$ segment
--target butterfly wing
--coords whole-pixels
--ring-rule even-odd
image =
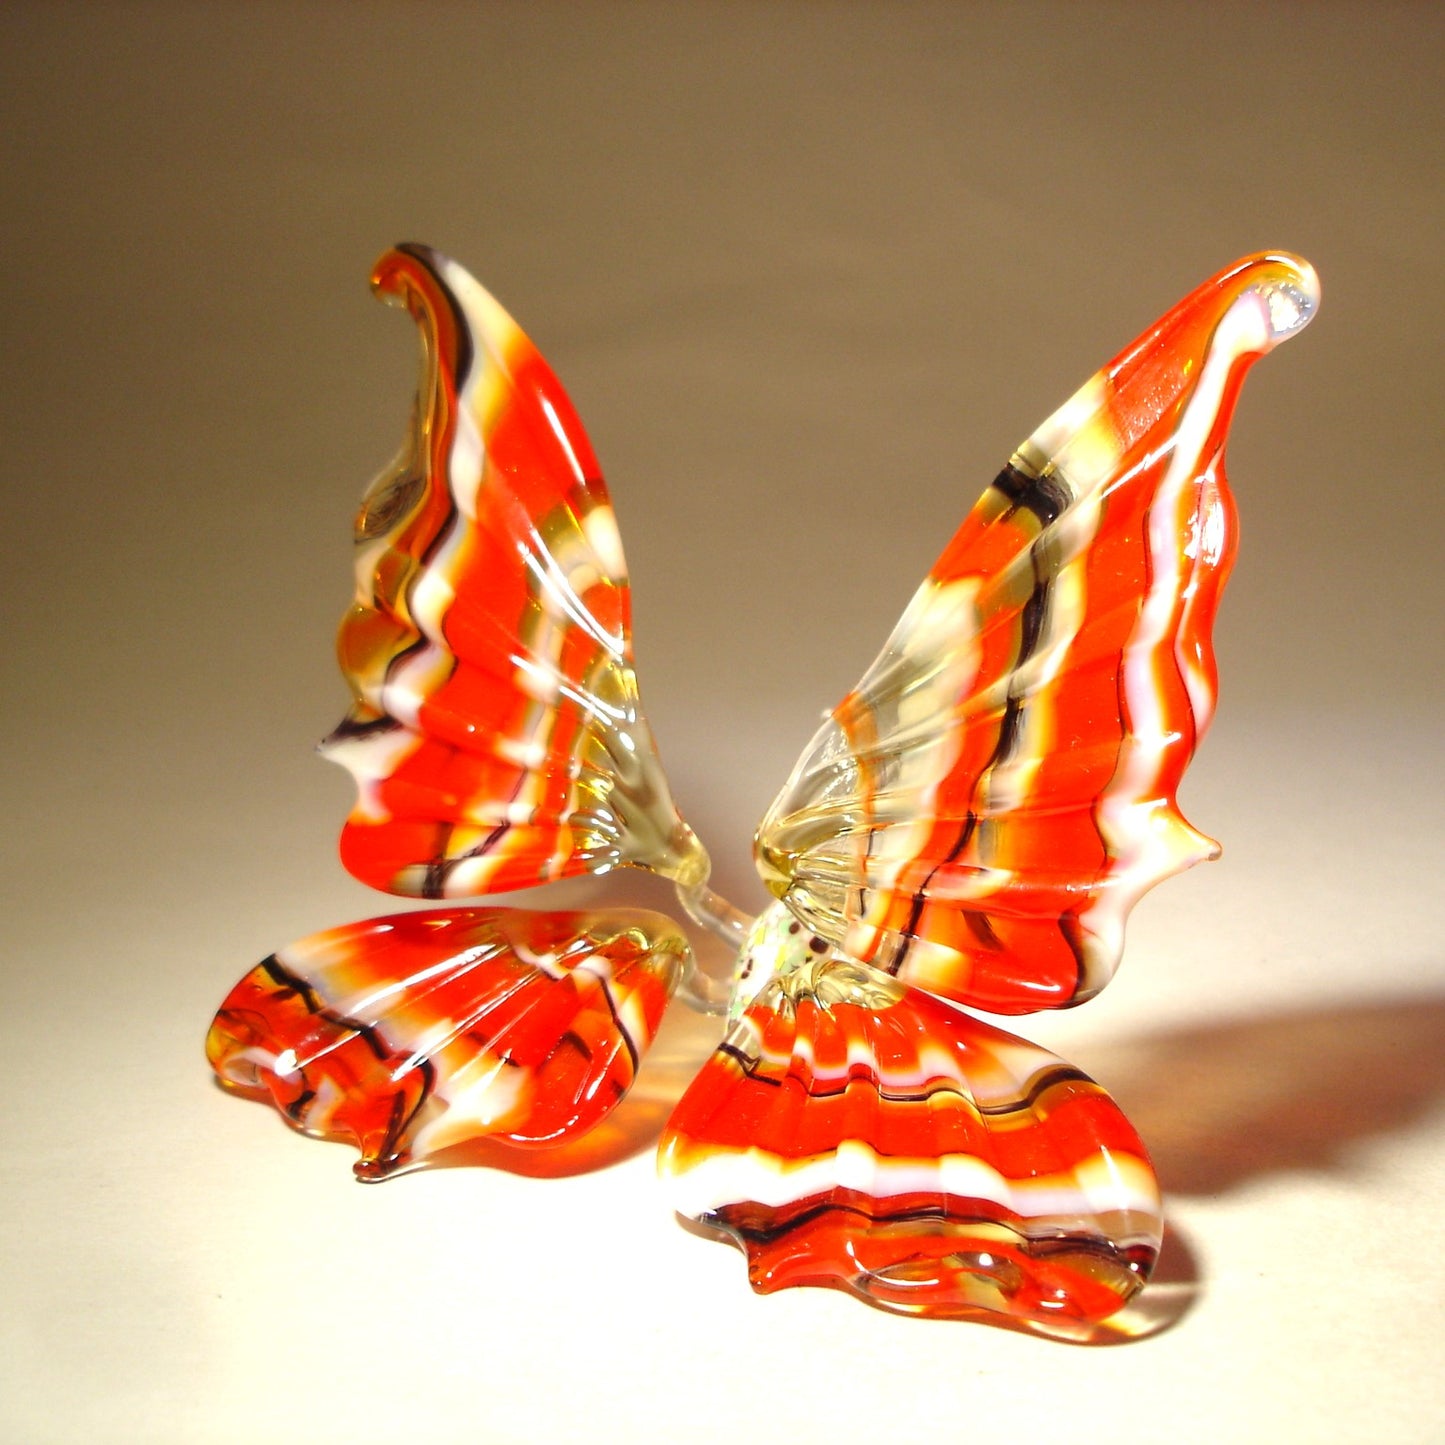
[[[659,1162],[680,1214],[729,1235],[748,1255],[750,1281],[760,1293],[803,1284],[841,1288],[898,1312],[956,1319],[994,1314],[1057,1329],[1090,1325],[1113,1314],[1142,1287],[1157,1256],[1161,1235],[1160,1202],[1152,1170],[1138,1136],[1103,1089],[1065,1062],[865,965],[826,952],[788,961],[761,989],[678,1104],[661,1140]],[[789,926],[779,904],[774,929]]]
[[[1174,793],[1214,708],[1216,678],[1210,628],[1235,549],[1235,516],[1222,465],[1226,433],[1244,373],[1253,361],[1308,322],[1319,296],[1309,264],[1283,254],[1245,259],[1201,286],[1096,375],[1023,445],[981,498],[916,594],[879,658],[823,725],[760,826],[755,850],[764,879],[804,923],[855,958],[940,995],[998,1013],[1077,1004],[1101,989],[1116,968],[1130,907],[1155,882],[1218,852],[1179,812]]]
[[[338,639],[339,662],[353,690],[353,707],[322,748],[357,780],[359,797],[341,836],[342,861],[359,880],[386,891],[430,898],[481,895],[632,863],[673,877],[700,870],[701,849],[674,807],[638,697],[632,661],[628,579],[613,512],[593,451],[564,391],[537,350],[498,303],[456,263],[423,246],[407,245],[387,253],[376,266],[372,286],[382,298],[410,309],[423,335],[423,372],[408,440],[394,466],[371,486],[357,521],[357,592]]]
[[[402,246],[381,258],[372,280],[378,294],[411,310],[423,338],[423,371],[408,439],[394,466],[371,486],[357,521],[357,591],[337,645],[354,704],[322,749],[356,776],[359,796],[341,837],[343,862],[362,881],[392,892],[432,897],[484,894],[633,863],[701,888],[707,857],[674,807],[639,700],[632,660],[626,568],[609,499],[588,440],[555,376],[506,312],[461,267],[423,246]],[[208,1057],[228,1086],[269,1099],[304,1133],[351,1139],[362,1152],[357,1175],[373,1180],[479,1137],[530,1148],[567,1144],[592,1130],[624,1096],[691,953],[680,929],[662,916],[619,911],[574,914],[454,907],[366,921],[306,938],[261,963],[229,995],[208,1035]]]
[[[570,1143],[599,1124],[627,1092],[690,953],[680,929],[662,915],[626,910],[552,914],[508,909],[446,908],[368,920],[312,935],[269,957],[235,986],[215,1018],[207,1040],[207,1055],[223,1083],[271,1102],[305,1134],[349,1140],[361,1150],[357,1177],[375,1181],[449,1148],[481,1137],[524,1148]]]

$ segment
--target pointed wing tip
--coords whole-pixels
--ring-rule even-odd
[[[1249,266],[1258,275],[1250,288],[1264,304],[1271,347],[1306,328],[1317,312],[1321,298],[1321,285],[1315,268],[1304,258],[1286,251],[1266,252],[1250,260]]]
[[[506,371],[523,357],[534,356],[537,350],[507,309],[465,267],[438,249],[419,242],[402,242],[386,250],[373,267],[370,282],[374,295],[389,305],[408,305],[409,292],[436,288],[474,343],[479,342]]]
[[[370,283],[374,291],[385,300],[396,299],[401,293],[399,278],[419,265],[438,278],[449,259],[431,246],[417,242],[405,241],[388,248],[378,259],[372,268]]]
[[[1246,328],[1252,339],[1242,349],[1260,356],[1304,329],[1317,313],[1321,297],[1319,276],[1310,262],[1292,252],[1265,251],[1245,256],[1207,282],[1181,305],[1180,311],[1189,308],[1211,293],[1217,297],[1220,317],[1236,311],[1242,301],[1258,307],[1257,320]]]
[[[1219,841],[1198,830],[1181,815],[1176,813],[1173,830],[1172,849],[1176,862],[1171,871],[1162,875],[1160,881],[1164,878],[1193,867],[1201,863],[1217,861],[1222,855],[1223,849]]]

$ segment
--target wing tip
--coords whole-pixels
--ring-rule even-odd
[[[1244,259],[1239,266],[1251,275],[1250,289],[1264,304],[1269,341],[1272,346],[1304,329],[1317,313],[1321,299],[1321,287],[1318,274],[1312,264],[1296,254],[1283,250],[1263,252]]]

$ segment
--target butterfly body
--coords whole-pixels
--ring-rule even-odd
[[[411,897],[458,899],[634,865],[672,879],[684,912],[741,947],[730,972],[707,973],[670,919],[606,909],[577,915],[456,907],[356,924],[303,940],[248,974],[217,1015],[207,1050],[223,1081],[270,1097],[297,1128],[357,1143],[362,1177],[380,1178],[475,1137],[549,1148],[595,1129],[627,1091],[672,992],[729,1019],[727,1035],[679,1101],[659,1141],[659,1166],[681,1214],[739,1244],[760,1292],[803,1284],[845,1289],[889,1310],[948,1318],[1002,1317],[1048,1330],[1086,1327],[1118,1311],[1146,1281],[1162,1239],[1160,1195],[1142,1142],[1106,1092],[1063,1060],[972,1016],[1074,1006],[1097,994],[1118,967],[1127,913],[1145,889],[1219,850],[1180,814],[1174,794],[1215,706],[1212,622],[1235,550],[1235,515],[1222,464],[1229,419],[1246,369],[1312,317],[1319,289],[1308,264],[1281,253],[1249,257],[1203,284],[1098,373],[1016,450],[945,548],[872,666],[827,717],[758,828],[754,855],[775,901],[754,921],[710,891],[708,854],[675,805],[644,710],[632,657],[627,569],[601,471],[565,391],[517,324],[456,262],[410,245],[383,256],[372,281],[380,295],[411,310],[423,337],[423,376],[407,445],[367,495],[357,525],[357,593],[338,642],[353,707],[323,747],[355,775],[359,795],[342,837],[342,860],[363,882]]]

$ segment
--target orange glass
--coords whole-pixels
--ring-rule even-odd
[[[356,522],[357,588],[337,645],[353,704],[323,748],[355,776],[358,798],[341,836],[345,867],[374,888],[425,899],[465,899],[630,865],[671,878],[688,917],[738,946],[725,977],[703,970],[678,925],[659,915],[608,909],[572,914],[458,906],[376,919],[312,936],[266,960],[236,986],[213,1023],[207,1052],[223,1083],[271,1101],[298,1130],[355,1143],[360,1178],[379,1179],[479,1139],[525,1150],[566,1146],[596,1127],[625,1095],[674,991],[730,1025],[663,1131],[658,1161],[681,1213],[741,1246],[756,1290],[825,1285],[906,1314],[1003,1320],[1053,1333],[1084,1330],[1116,1313],[1147,1281],[1163,1233],[1158,1188],[1143,1144],[1107,1093],[1064,1061],[963,1011],[1020,1014],[1087,1001],[1118,967],[1129,910],[1148,887],[1219,850],[1180,814],[1175,793],[1215,708],[1212,625],[1236,546],[1235,511],[1223,468],[1227,431],[1246,370],[1312,318],[1320,292],[1309,264],[1283,253],[1247,257],[1197,288],[1087,383],[1015,451],[944,550],[870,668],[825,720],[758,828],[755,859],[776,902],[752,920],[709,889],[709,856],[675,806],[644,711],[633,661],[627,570],[609,497],[591,446],[559,382],[515,322],[461,266],[422,246],[402,246],[381,258],[373,287],[414,315],[422,337],[422,378],[406,445],[368,493]]]

